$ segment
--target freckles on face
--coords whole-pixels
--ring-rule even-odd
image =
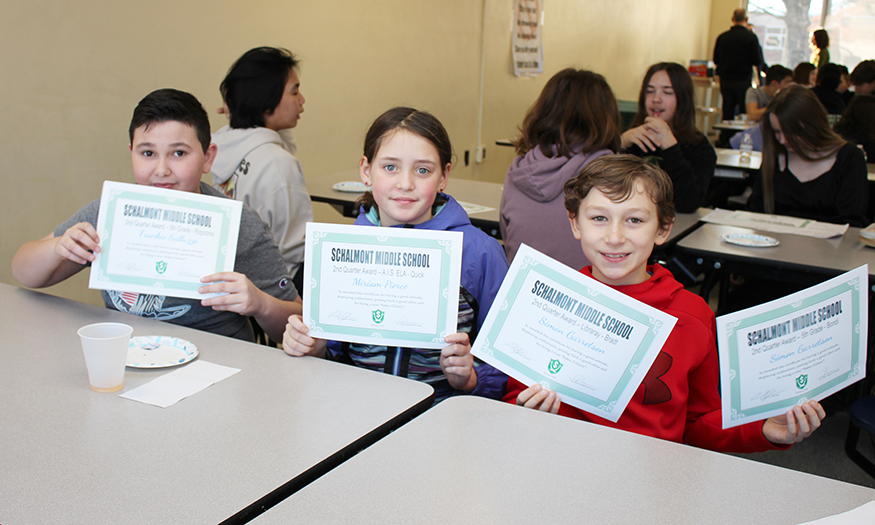
[[[582,250],[592,264],[594,276],[601,282],[616,286],[636,284],[646,281],[648,277],[646,265],[655,244],[663,244],[670,230],[660,230],[656,207],[642,183],[638,181],[631,197],[621,202],[614,202],[598,189],[593,188],[581,202],[577,216],[571,222],[575,237],[581,241]]]
[[[432,143],[420,136],[405,130],[398,130],[383,138],[379,148],[372,161],[362,160],[361,173],[362,181],[371,187],[373,195],[380,212],[381,221],[384,226],[391,226],[403,224],[420,224],[432,218],[431,209],[437,195],[445,189],[450,165],[442,166],[438,151]]]

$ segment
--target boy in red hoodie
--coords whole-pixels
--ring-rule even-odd
[[[513,379],[509,381],[505,401],[641,434],[718,451],[749,452],[788,447],[810,435],[825,416],[823,408],[815,400],[796,406],[784,415],[724,430],[722,426],[715,316],[703,299],[684,289],[664,267],[647,264],[654,245],[661,245],[668,238],[674,218],[672,182],[664,172],[631,155],[614,155],[594,160],[565,185],[565,203],[574,236],[580,241],[585,255],[593,265],[583,268],[581,272],[633,298],[676,317],[678,321],[643,381],[620,418],[614,423],[560,402],[558,395],[536,383],[529,388]]]

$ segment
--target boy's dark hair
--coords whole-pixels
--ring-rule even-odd
[[[372,163],[384,140],[397,131],[402,130],[412,133],[426,140],[437,150],[440,162],[440,169],[443,173],[447,164],[452,164],[453,151],[449,136],[443,124],[434,116],[430,113],[407,107],[395,107],[381,114],[372,124],[366,134],[364,142],[363,153],[369,164]],[[372,192],[368,191],[361,196],[355,203],[356,209],[363,206],[366,212],[376,205]],[[436,198],[433,213],[442,201]]]
[[[856,66],[850,76],[851,83],[854,85],[859,85],[875,81],[875,60],[864,60]]]
[[[833,130],[847,140],[859,141],[864,140],[875,143],[875,96],[865,95],[859,95],[851,98],[849,103],[839,122],[833,126]]]
[[[171,121],[176,121],[191,126],[195,131],[205,153],[211,142],[211,135],[209,119],[205,110],[199,101],[191,94],[176,89],[167,88],[153,91],[140,101],[134,110],[129,129],[129,140],[133,143],[134,130],[144,126],[147,130],[153,124]]]
[[[280,102],[291,71],[297,67],[299,62],[293,54],[285,48],[259,47],[247,51],[232,65],[220,86],[220,92],[230,114],[230,127],[236,128],[264,127],[264,113],[272,114]]]
[[[805,86],[809,85],[811,71],[815,70],[816,68],[812,63],[808,62],[802,62],[795,67],[794,72],[794,82],[800,85]]]
[[[838,87],[841,81],[842,72],[840,65],[829,63],[818,69],[816,84],[817,86],[830,91],[835,91]]]
[[[618,203],[623,202],[632,196],[637,180],[642,182],[649,197],[656,206],[660,230],[665,230],[674,222],[675,212],[672,181],[663,170],[634,155],[620,154],[600,157],[583,168],[578,176],[567,181],[564,186],[565,206],[571,217],[576,217],[579,212],[581,202],[593,188],[599,190],[613,202]]]
[[[521,136],[515,143],[517,154],[524,155],[537,146],[548,157],[554,157],[554,147],[557,155],[571,158],[577,151],[590,152],[603,149],[619,151],[621,144],[621,122],[618,104],[610,86],[602,75],[590,71],[568,68],[557,73],[547,82],[537,100],[529,109],[520,128]]]
[[[793,71],[786,67],[781,65],[773,65],[766,70],[765,84],[768,85],[774,82],[782,82],[785,78],[789,77],[793,77]]]
[[[646,100],[648,85],[654,74],[660,71],[665,71],[669,78],[676,98],[676,106],[670,127],[678,142],[685,145],[697,144],[701,139],[702,135],[695,126],[695,95],[692,79],[687,68],[677,63],[663,62],[652,65],[646,73],[641,86],[638,103],[638,111],[629,127],[633,128],[643,125],[647,117]]]

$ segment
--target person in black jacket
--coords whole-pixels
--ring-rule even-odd
[[[674,186],[674,200],[677,212],[689,214],[705,204],[709,186],[715,170],[717,158],[716,153],[707,138],[696,128],[694,93],[692,80],[686,68],[676,63],[663,62],[651,66],[644,77],[639,96],[638,111],[629,129],[622,136],[622,149],[631,154],[650,159],[669,174]]]

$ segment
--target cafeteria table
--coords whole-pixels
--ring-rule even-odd
[[[762,159],[762,153],[757,151],[751,152],[751,157],[747,160],[741,159],[741,155],[739,150],[724,148],[715,148],[717,155],[717,161],[714,176],[718,178],[741,179],[746,179],[750,177],[750,172],[757,170],[761,167]]]
[[[479,228],[492,237],[500,239],[499,214],[503,185],[498,183],[462,179],[450,177],[446,192],[458,201],[481,206],[489,209],[474,213],[469,213],[469,217],[473,225]],[[307,181],[308,190],[312,201],[326,203],[332,206],[345,217],[355,217],[358,211],[353,204],[361,196],[363,192],[342,192],[332,188],[336,183],[351,181],[360,181],[359,170],[349,170],[320,177],[316,177]]]
[[[0,380],[0,463],[5,473],[0,482],[0,522],[4,525],[47,523],[132,524],[183,523],[191,524],[244,523],[260,511],[301,488],[430,407],[434,390],[425,384],[314,358],[293,358],[276,349],[118,312],[0,283],[0,301],[3,305]],[[107,320],[133,325],[133,336],[166,335],[185,339],[197,345],[200,360],[241,369],[237,373],[165,409],[121,398],[117,394],[91,392],[77,330],[84,325]],[[127,369],[123,393],[175,369]]]
[[[812,475],[481,398],[459,397],[448,399],[256,518],[252,525],[300,523],[366,523],[399,524],[417,523],[476,524],[508,523],[689,524],[753,524],[790,525],[840,513],[875,500],[875,490]]]

